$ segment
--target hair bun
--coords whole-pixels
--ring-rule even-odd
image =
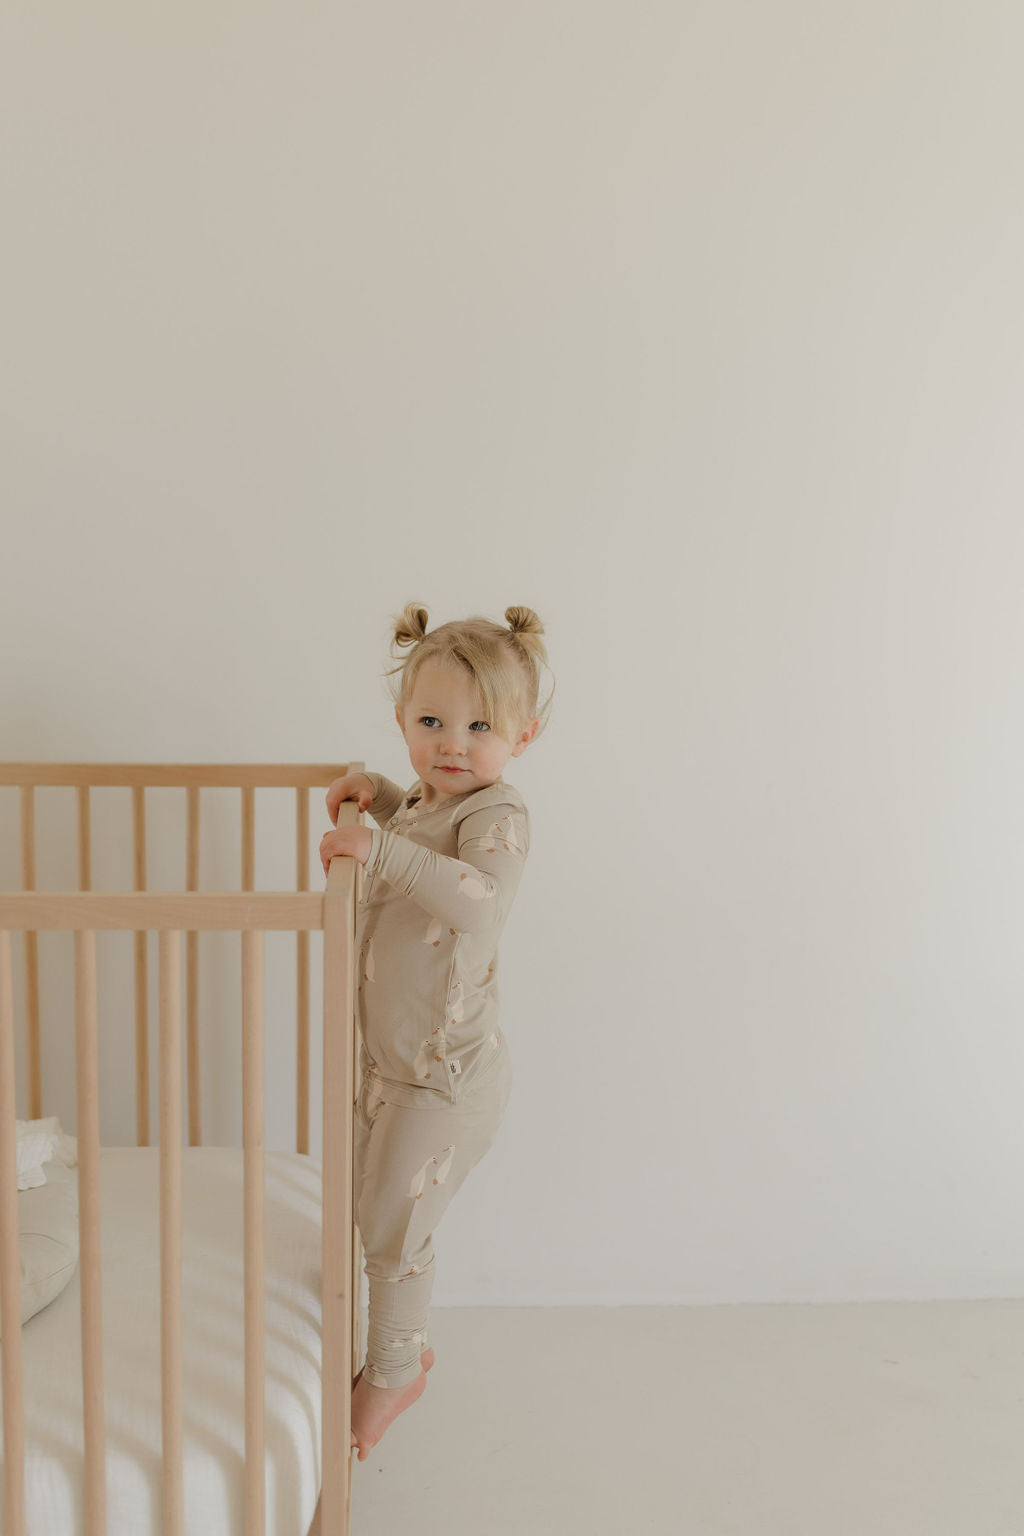
[[[418,643],[427,634],[428,616],[427,609],[415,603],[408,603],[401,614],[395,621],[394,630],[394,643],[399,646],[409,646]]]
[[[506,608],[505,617],[511,631],[515,634],[533,634],[540,635],[544,633],[544,627],[536,612],[530,608],[521,606]]]

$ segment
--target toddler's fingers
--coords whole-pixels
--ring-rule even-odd
[[[332,823],[336,824],[340,802],[343,797],[341,792],[344,784],[344,778],[334,780],[329,787],[325,797],[326,807]]]

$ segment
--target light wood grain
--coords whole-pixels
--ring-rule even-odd
[[[310,931],[322,928],[323,893],[267,892],[233,893],[40,893],[21,894],[0,893],[0,925],[9,929],[64,930],[138,930],[142,933],[170,929],[205,931]]]
[[[77,1132],[79,1200],[79,1260],[81,1305],[82,1379],[85,1461],[85,1515],[87,1536],[104,1536],[106,1520],[106,1480],[102,1340],[102,1300],[99,1175],[99,1127],[96,944],[94,931],[78,930],[75,937]]]
[[[186,934],[186,1042],[188,1070],[188,1104],[189,1144],[196,1147],[202,1143],[201,1121],[199,1004],[199,935],[192,930]],[[200,875],[200,791],[197,785],[189,785],[187,789],[186,889],[191,892],[199,891]]]
[[[142,923],[137,923],[134,944],[135,1047],[136,1055],[136,1133],[138,1146],[149,1146],[149,1047],[148,1024],[148,953],[147,934]],[[137,783],[132,789],[133,853],[133,879],[136,892],[144,892],[146,887],[146,839],[145,786]]]
[[[328,765],[286,764],[51,763],[47,762],[0,762],[0,786],[9,786],[176,787],[212,787],[293,788],[298,787],[325,788],[337,777],[363,770],[363,763],[341,763]]]
[[[77,788],[78,814],[79,880],[79,888],[84,891],[91,889],[91,814],[89,785],[82,785]]]
[[[4,1529],[8,1536],[25,1536],[24,1450],[19,1260],[18,1255],[17,1169],[13,988],[10,934],[0,930],[0,1325],[2,1356],[4,1459]]]
[[[242,934],[244,1218],[245,1445],[245,1536],[265,1536],[265,1460],[264,1217],[264,943],[262,933],[249,931]]]
[[[352,1355],[352,1306],[353,1196],[351,1175],[353,1138],[352,1024],[355,959],[351,914],[354,907],[356,866],[352,859],[332,859],[327,882],[324,921],[323,1160],[322,1475],[321,1517],[323,1536],[342,1536],[348,1530],[351,1468],[351,1379],[348,1368]]]
[[[296,935],[296,964],[297,986],[296,1013],[297,1035],[296,1118],[296,1150],[305,1154],[309,1153],[310,989],[309,958],[310,950],[308,933],[301,932]],[[300,786],[296,791],[296,891],[309,890],[309,790]]]
[[[26,931],[24,938],[26,1019],[26,1061],[29,1108],[28,1118],[41,1118],[40,1023],[38,969],[38,946],[35,932]],[[30,784],[21,788],[22,878],[22,889],[29,892],[35,890],[35,808],[34,789]]]
[[[180,932],[169,930],[159,933],[160,1040],[160,1214],[162,1435],[162,1536],[184,1536],[182,1310],[182,1167],[181,1122],[182,1117]]]

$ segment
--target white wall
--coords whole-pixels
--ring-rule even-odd
[[[3,341],[2,755],[9,758],[363,760],[412,782],[383,683],[389,615],[416,597],[436,621],[527,602],[546,620],[558,690],[550,731],[509,771],[531,806],[535,845],[502,948],[504,1025],[516,1060],[517,1088],[500,1138],[440,1229],[437,1304],[667,1303],[1024,1295],[1020,1176],[1022,773],[1024,224],[1019,193],[1021,11],[1001,4],[609,3],[319,5],[22,7],[4,19]],[[130,1049],[113,1017],[103,1065],[110,1113],[129,1130]],[[44,1058],[51,1102],[72,1123],[62,1018],[52,1024]],[[39,878],[74,869],[73,796],[54,822]],[[215,810],[218,879],[236,881],[236,810]],[[0,885],[18,882],[17,799],[5,792]],[[161,831],[153,883],[181,879]],[[282,1023],[274,1085],[291,1069]],[[227,1043],[215,1083],[235,1093]],[[282,1108],[269,1136],[284,1146],[292,1123]]]

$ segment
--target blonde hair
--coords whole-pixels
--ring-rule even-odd
[[[389,685],[395,704],[404,712],[413,690],[417,673],[427,660],[443,666],[464,668],[477,685],[489,727],[505,740],[515,743],[530,720],[539,718],[538,736],[546,725],[554,689],[549,694],[542,711],[538,709],[541,667],[547,665],[543,623],[531,608],[511,606],[505,610],[506,628],[480,616],[447,623],[427,632],[428,614],[425,607],[410,602],[394,620],[392,655],[397,655],[395,647],[413,647],[412,652],[384,676],[402,675],[398,691]]]

